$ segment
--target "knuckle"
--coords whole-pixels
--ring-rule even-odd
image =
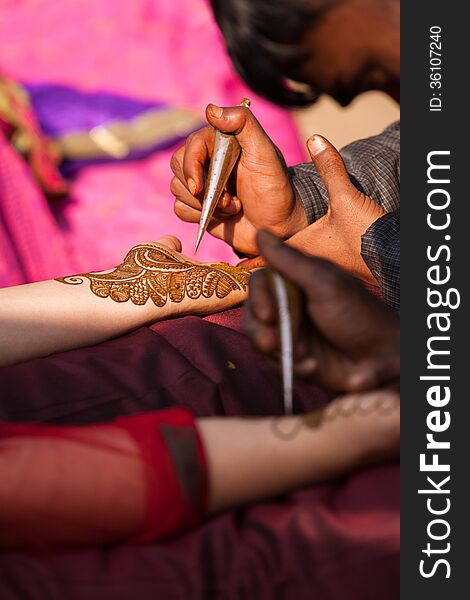
[[[170,167],[172,171],[176,176],[181,169],[181,163],[180,156],[177,154],[181,152],[178,149],[172,156],[170,160]]]
[[[170,190],[173,195],[177,196],[179,193],[179,188],[180,184],[179,180],[176,176],[172,178],[170,185]]]
[[[185,214],[185,206],[181,201],[177,200],[176,200],[173,207],[174,211],[175,214],[179,217],[183,219]]]
[[[190,146],[193,142],[197,134],[197,132],[192,132],[187,136],[185,145],[186,147]]]
[[[242,316],[243,321],[242,322],[243,330],[251,339],[254,330],[256,330],[256,319],[254,315],[252,306],[249,296],[244,304]]]
[[[187,151],[192,147],[198,147],[203,144],[204,144],[204,140],[207,134],[207,127],[205,127],[200,129],[189,134],[186,140],[185,146]]]
[[[264,327],[257,327],[252,333],[254,342],[259,349],[265,353],[269,354],[276,352],[276,341],[272,331]]]
[[[213,129],[211,125],[206,125],[200,129],[191,133],[187,139],[189,145],[193,143],[204,144],[210,139],[212,139],[213,133]]]

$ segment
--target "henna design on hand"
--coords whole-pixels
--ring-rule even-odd
[[[125,302],[130,299],[135,305],[144,305],[149,297],[158,308],[164,306],[169,298],[171,302],[180,303],[186,296],[191,299],[197,299],[201,297],[210,298],[215,294],[220,300],[234,291],[246,291],[249,274],[245,269],[224,263],[203,264],[194,262],[180,254],[160,245],[147,243],[134,246],[128,253],[123,262],[110,272],[94,272],[59,278],[55,281],[72,285],[81,285],[87,278],[90,282],[90,289],[97,296],[103,298],[109,297],[116,302]]]

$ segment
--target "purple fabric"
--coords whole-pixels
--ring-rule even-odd
[[[275,598],[333,600],[395,600],[399,594],[399,469],[396,463],[368,469],[334,482],[293,493],[288,496],[214,517],[193,531],[169,542],[38,554],[0,553],[0,596],[2,600],[32,599],[63,600],[192,599],[222,598],[226,600]],[[101,421],[120,415],[174,405],[186,406],[198,415],[281,414],[282,408],[280,377],[239,331],[239,309],[206,319],[189,317],[163,322],[100,345],[0,370],[0,419],[16,421],[34,419],[41,422],[82,423]],[[298,381],[295,391],[295,410],[307,410],[325,403],[331,395],[311,385]]]
[[[165,103],[153,102],[129,98],[122,95],[100,92],[93,93],[81,91],[66,86],[46,84],[23,84],[30,96],[31,101],[44,132],[49,136],[54,137],[72,131],[86,131],[102,124],[118,119],[128,120],[152,108],[162,108],[166,107]]]
[[[161,102],[136,99],[119,94],[103,92],[87,92],[60,85],[44,84],[23,84],[30,96],[30,100],[42,129],[45,134],[52,138],[58,137],[69,132],[86,132],[97,126],[106,124],[117,120],[122,121],[130,120],[139,115],[150,110],[166,110],[170,108],[168,104]],[[202,121],[197,126],[169,137],[163,141],[144,147],[134,149],[123,160],[136,160],[145,158],[155,151],[166,149],[171,147],[184,138],[195,129],[203,125]],[[70,177],[86,166],[121,161],[110,157],[81,160],[65,160],[60,167],[63,174]]]

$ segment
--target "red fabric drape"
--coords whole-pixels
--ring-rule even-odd
[[[98,544],[132,539],[144,541],[164,538],[195,525],[204,511],[206,485],[204,452],[191,413],[181,407],[118,419],[108,424],[76,427],[29,424],[0,424],[0,546],[48,547],[57,545]]]

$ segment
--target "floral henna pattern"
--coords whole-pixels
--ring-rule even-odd
[[[168,300],[179,303],[186,297],[196,300],[202,296],[210,299],[214,294],[221,299],[234,291],[246,291],[249,274],[245,269],[222,263],[201,264],[193,262],[185,257],[163,246],[152,244],[143,244],[132,247],[122,263],[110,272],[88,273],[55,279],[60,282],[72,285],[81,285],[87,278],[90,282],[90,289],[96,295],[103,298],[109,297],[116,302],[125,302],[130,299],[135,305],[144,305],[149,298],[159,307],[164,306]]]

